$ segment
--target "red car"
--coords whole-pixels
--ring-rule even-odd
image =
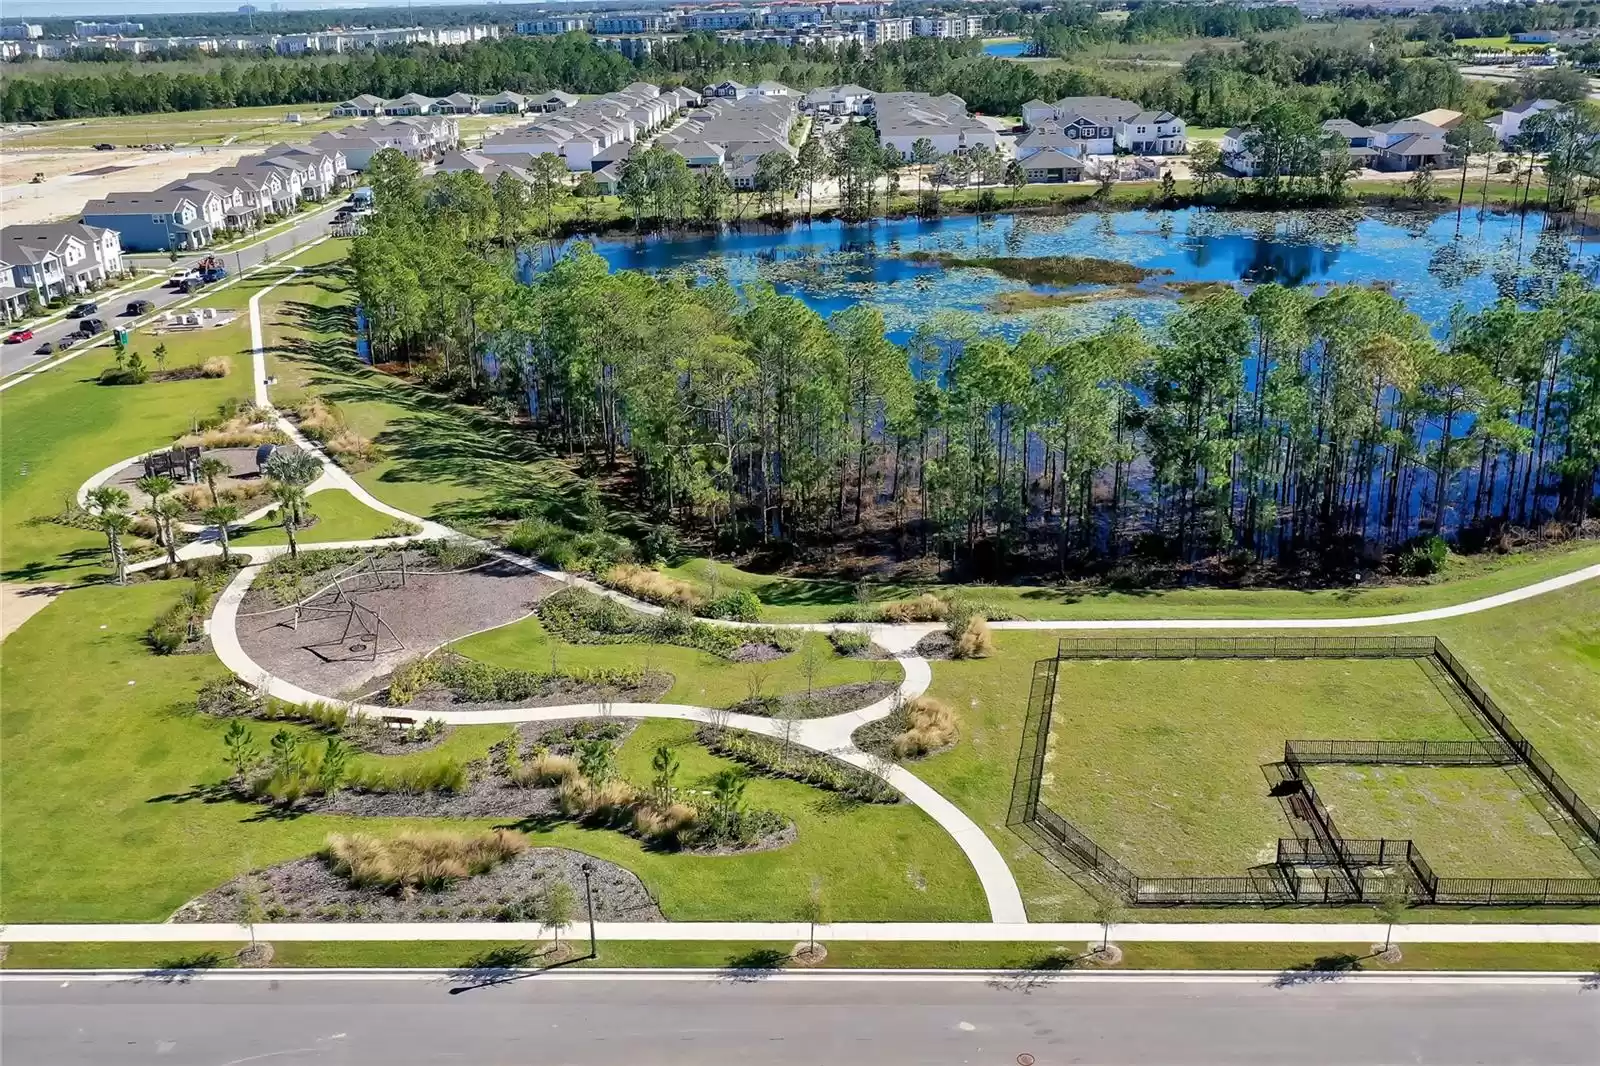
[[[5,338],[5,343],[10,344],[22,343],[33,339],[34,334],[32,330],[26,329],[22,329],[13,332]]]

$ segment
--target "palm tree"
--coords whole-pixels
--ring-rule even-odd
[[[213,507],[218,506],[219,500],[216,485],[217,478],[228,476],[231,472],[231,467],[223,460],[215,456],[207,456],[200,459],[197,469],[200,476],[206,481],[212,500]]]
[[[203,516],[207,523],[216,526],[223,559],[225,563],[231,560],[229,535],[229,525],[239,519],[239,508],[232,504],[219,504],[206,509]]]
[[[296,530],[303,522],[307,487],[322,474],[322,464],[308,452],[297,450],[278,450],[267,460],[263,472],[272,484],[272,496],[279,504],[292,558],[297,558],[298,552]]]
[[[154,519],[157,529],[157,542],[168,549],[169,561],[174,563],[172,539],[160,505],[166,496],[173,491],[175,484],[170,477],[163,475],[150,475],[141,478],[136,482],[138,489],[147,496],[149,503],[145,510]]]
[[[176,497],[168,495],[156,500],[149,512],[165,530],[164,542],[169,566],[175,566],[177,562],[177,547],[175,522],[187,512],[187,508],[183,502]]]
[[[127,564],[121,538],[130,528],[131,519],[126,510],[130,502],[128,492],[113,486],[102,486],[91,491],[88,497],[91,508],[96,515],[98,527],[106,536],[118,585],[126,585]]]

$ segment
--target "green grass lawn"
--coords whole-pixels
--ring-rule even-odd
[[[310,511],[319,519],[312,527],[298,532],[297,541],[302,544],[371,539],[394,527],[396,519],[371,509],[345,490],[331,489],[314,493],[307,498]],[[287,544],[287,536],[280,522],[274,518],[263,518],[235,530],[231,539],[233,544],[245,549],[257,545]]]
[[[143,631],[183,590],[180,582],[150,582],[122,588],[102,585],[70,590],[7,639],[0,665],[0,737],[6,760],[0,783],[0,878],[6,886],[2,921],[161,921],[185,901],[242,872],[315,852],[333,830],[394,831],[408,826],[483,827],[495,821],[364,819],[319,816],[263,817],[254,806],[208,799],[205,789],[223,778],[221,724],[192,710],[199,684],[224,672],[212,655],[156,656],[142,642]],[[813,876],[820,879],[839,920],[980,920],[986,913],[976,877],[950,837],[916,807],[857,806],[800,783],[757,779],[749,787],[749,802],[782,811],[802,829],[791,847],[740,856],[702,856],[656,852],[630,837],[561,822],[528,824],[533,844],[576,848],[636,870],[671,919],[798,919]],[[620,755],[625,775],[647,784],[649,758],[658,742],[679,745],[686,786],[724,764],[692,742],[687,724],[649,723],[634,734]],[[482,754],[504,731],[503,726],[459,730],[446,741],[446,750],[467,758]],[[433,759],[439,752],[420,752],[402,758]],[[259,735],[279,728],[257,725]]]
[[[1293,835],[1261,767],[1281,760],[1286,739],[1473,739],[1473,732],[1435,688],[1435,680],[1413,660],[1321,660],[1272,662],[1224,660],[1061,662],[1041,800],[1141,876],[1232,875],[1273,859],[1278,838]]]
[[[675,681],[659,702],[693,704],[703,706],[731,706],[749,697],[754,690],[769,694],[805,692],[807,688],[807,646],[815,670],[809,684],[815,688],[877,679],[898,681],[902,675],[898,665],[889,661],[871,661],[839,656],[823,634],[799,635],[800,649],[780,659],[762,663],[736,663],[709,653],[673,645],[643,644],[578,645],[555,638],[545,630],[536,617],[529,617],[458,642],[453,647],[462,655],[509,668],[547,670],[553,662],[563,667],[631,667],[670,673]]]
[[[1509,607],[1426,625],[1395,628],[1396,632],[1435,633],[1443,637],[1518,726],[1593,807],[1600,799],[1600,582],[1589,582]],[[1051,864],[1005,824],[1034,660],[1054,654],[1057,633],[1000,631],[995,634],[996,652],[987,659],[933,663],[931,694],[950,703],[962,714],[962,742],[951,750],[915,763],[915,772],[977,821],[1004,855],[1020,885],[1032,920],[1087,920],[1091,903],[1080,885]],[[1370,913],[1357,909],[1296,908],[1140,909],[1139,914],[1152,920],[1305,921],[1370,919]],[[1498,910],[1432,906],[1414,912],[1416,921],[1600,921],[1600,907]]]
[[[97,533],[40,522],[40,517],[60,513],[85,480],[111,463],[168,444],[224,402],[251,396],[248,317],[242,316],[224,326],[184,333],[153,334],[141,329],[130,339],[130,351],[139,353],[150,370],[160,369],[153,354],[158,343],[166,345],[168,370],[199,363],[215,356],[227,357],[234,369],[224,378],[145,383],[138,386],[100,386],[98,373],[115,362],[110,346],[91,350],[0,394],[0,578],[7,580],[77,580],[104,572],[103,538]],[[287,271],[277,267],[211,293],[194,306],[243,311],[252,295],[287,275]],[[318,264],[343,252],[320,244],[288,262]],[[264,316],[281,298],[280,289],[262,300]]]
[[[885,583],[865,585],[873,603],[913,598],[923,592],[957,588],[1020,619],[1348,617],[1400,613],[1449,605],[1487,596],[1600,563],[1600,543],[1589,541],[1524,553],[1453,557],[1442,575],[1432,580],[1383,586],[1305,592],[1279,589],[1210,589],[1111,591],[1084,586],[973,585],[961,586]],[[838,580],[775,577],[747,572],[728,564],[695,559],[665,569],[670,576],[691,582],[706,593],[714,582],[723,589],[749,588],[762,599],[762,620],[777,622],[819,622],[856,602],[857,584]]]
[[[1540,813],[1546,803],[1535,789],[1525,793],[1512,773],[1497,767],[1448,767],[1349,766],[1321,766],[1309,772],[1314,786],[1342,834],[1350,839],[1405,838],[1413,840],[1440,877],[1584,877],[1592,876]]]
[[[1403,970],[1466,969],[1588,972],[1600,968],[1600,952],[1591,945],[1451,944],[1404,945],[1402,962],[1388,965],[1372,955],[1370,944],[1139,943],[1122,943],[1123,959],[1117,969]],[[1080,943],[1051,944],[1047,942],[984,943],[828,941],[823,968],[980,968],[1016,971],[1017,981],[1049,980],[1049,974],[1072,968],[1085,946]],[[285,967],[385,967],[458,968],[508,965],[539,966],[538,947],[502,941],[417,941],[413,942],[275,943],[273,965]],[[88,943],[72,944],[15,944],[0,969],[203,969],[235,967],[238,942],[162,943]],[[579,958],[567,967],[692,967],[722,969],[769,969],[784,965],[795,945],[789,942],[679,941],[601,941],[598,959]],[[566,934],[585,956],[588,948],[581,922],[575,923]]]

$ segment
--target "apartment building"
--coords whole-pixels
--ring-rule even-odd
[[[978,16],[946,15],[918,16],[913,19],[913,35],[920,37],[951,39],[980,38],[983,33],[983,19]]]
[[[33,293],[41,304],[56,297],[101,286],[124,273],[122,244],[118,232],[102,227],[73,222],[6,226],[0,230],[0,287],[21,289]]]
[[[113,193],[85,205],[82,214],[84,224],[116,231],[124,251],[155,252],[202,249],[212,243],[216,232],[227,225],[221,197],[215,192],[194,193],[171,191],[157,191],[146,193]]]

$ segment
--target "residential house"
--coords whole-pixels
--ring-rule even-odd
[[[1410,117],[1410,120],[1424,122],[1447,132],[1464,121],[1465,117],[1462,112],[1444,108],[1436,108]]]
[[[779,82],[769,80],[758,83],[753,89],[755,94],[764,98],[785,97],[792,97],[797,95],[791,88]]]
[[[412,92],[395,99],[383,102],[382,109],[384,114],[394,116],[415,116],[431,114],[435,109],[436,102],[433,98]]]
[[[300,170],[305,195],[318,199],[324,198],[347,185],[351,174],[347,159],[340,149],[279,144],[272,147],[258,156],[247,157],[239,161],[239,165],[254,165],[273,166]]]
[[[931,143],[935,152],[941,155],[964,153],[979,145],[999,150],[999,136],[995,130],[970,116],[962,99],[952,94],[937,96],[915,92],[877,93],[872,102],[881,145],[897,149],[905,159],[911,159],[915,142],[925,139]]]
[[[363,94],[337,105],[332,110],[331,114],[335,117],[372,117],[383,113],[384,100],[371,94]]]
[[[468,115],[477,113],[479,106],[478,98],[472,94],[461,92],[434,100],[434,113]]]
[[[741,99],[750,94],[751,89],[742,83],[731,79],[714,85],[707,85],[702,93],[705,98],[720,98]]]
[[[1027,182],[1031,184],[1072,182],[1082,180],[1085,170],[1085,162],[1080,149],[1065,149],[1052,147],[1040,150],[1020,160]]]
[[[1321,128],[1328,134],[1341,138],[1346,144],[1352,166],[1371,167],[1377,157],[1378,151],[1374,146],[1375,135],[1372,130],[1347,119],[1331,119],[1321,123]]]
[[[85,205],[82,214],[84,224],[117,230],[123,250],[139,252],[200,249],[210,244],[216,231],[227,227],[221,197],[215,192],[194,193],[170,191],[147,193],[113,193]]]
[[[202,196],[214,192],[222,202],[224,219],[223,228],[242,231],[253,229],[263,221],[271,209],[270,199],[264,199],[258,191],[237,180],[218,180],[207,174],[195,174],[163,185],[161,191],[184,193]]]
[[[1372,146],[1376,151],[1375,165],[1380,169],[1392,171],[1414,170],[1426,165],[1437,167],[1447,165],[1449,152],[1444,139],[1444,129],[1424,120],[1414,118],[1372,126]]]
[[[513,162],[511,157],[503,156],[497,157],[485,155],[480,152],[468,150],[448,153],[438,162],[436,168],[439,172],[456,173],[471,171],[483,177],[488,184],[494,184],[502,174],[508,174],[520,181],[527,182],[531,180],[526,165],[527,161]]]
[[[16,267],[3,258],[4,253],[0,251],[0,322],[11,323],[27,315],[32,303],[32,289],[19,283],[16,274]]]
[[[1223,165],[1236,174],[1244,176],[1256,176],[1259,171],[1259,163],[1248,142],[1249,135],[1253,132],[1253,127],[1240,126],[1231,128],[1224,133],[1220,143],[1220,151]]]
[[[118,233],[113,230],[74,222],[12,225],[0,230],[0,262],[11,266],[12,285],[33,290],[42,302],[66,293],[83,292],[102,285],[123,273],[122,247]]]
[[[518,93],[505,91],[495,95],[481,98],[478,102],[478,112],[485,114],[520,114],[528,109],[528,98]]]
[[[800,103],[801,110],[828,115],[852,115],[861,114],[874,95],[872,91],[858,85],[849,83],[816,89],[804,95]]]
[[[1168,155],[1183,154],[1188,151],[1185,121],[1167,111],[1147,111],[1139,112],[1128,118],[1115,120],[1113,124],[1115,145],[1118,149],[1140,155]]]
[[[581,102],[581,97],[560,91],[552,91],[529,99],[528,109],[551,113],[573,107]]]
[[[1548,111],[1559,109],[1562,105],[1559,101],[1548,99],[1535,99],[1521,102],[1511,108],[1505,109],[1489,125],[1501,143],[1506,145],[1521,134],[1524,122],[1536,115]]]

